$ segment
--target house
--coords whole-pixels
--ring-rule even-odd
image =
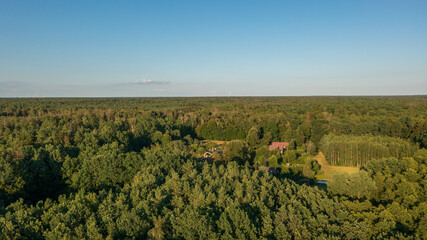
[[[290,143],[288,142],[272,142],[271,145],[268,146],[268,148],[270,151],[279,150],[282,154],[285,149]]]
[[[203,154],[203,158],[206,159],[211,158],[212,152],[208,151],[210,152],[206,152]]]
[[[217,155],[222,155],[223,152],[221,152],[223,151],[215,148],[211,149],[210,151],[206,152],[203,154],[203,158],[204,160],[208,159],[212,159],[213,157],[212,155],[215,153],[219,154]]]

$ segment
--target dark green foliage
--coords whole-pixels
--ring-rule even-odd
[[[300,125],[297,129],[295,139],[295,144],[298,146],[300,146],[304,144],[306,140],[306,138],[303,131],[301,126]]]
[[[415,205],[427,196],[426,188],[427,178],[427,170],[426,165],[417,163],[413,158],[405,158],[401,159],[391,158],[383,158],[385,159],[374,160],[370,161],[366,166],[367,171],[369,172],[376,185],[376,192],[373,198],[378,201],[392,202],[396,202],[406,207]]]
[[[297,151],[293,150],[286,150],[283,157],[284,161],[285,162],[289,163],[293,163],[297,161]]]
[[[276,155],[271,155],[268,159],[268,166],[271,167],[277,167],[275,168],[279,167],[279,161]]]
[[[224,148],[224,158],[228,161],[236,161],[242,163],[243,163],[250,158],[249,157],[248,146],[246,142],[239,140],[233,140],[226,144]]]
[[[131,179],[142,165],[142,157],[138,154],[134,152],[128,153],[123,153],[117,142],[109,144],[106,144],[101,147],[81,152],[77,158],[67,158],[63,164],[63,168],[64,176],[69,179],[68,181],[71,187],[79,189],[98,189],[122,186]]]
[[[268,134],[270,135],[272,140],[276,140],[277,141],[279,137],[279,127],[277,123],[272,121],[268,121],[263,128],[264,132],[264,136],[268,135]]]
[[[317,148],[315,144],[311,142],[310,141],[307,145],[307,152],[311,155],[313,156],[317,154]]]
[[[427,152],[425,148],[427,139],[426,98],[422,97],[392,97],[206,98],[33,99],[0,99],[0,239],[405,239],[425,239],[427,235]],[[312,158],[317,152],[317,145],[331,163],[341,165],[361,165],[363,170],[353,175],[337,175],[326,187],[307,186],[300,181],[320,173],[319,165]],[[198,158],[212,147],[218,147],[224,152],[213,161]],[[283,154],[266,148],[273,141],[290,141],[289,145]],[[278,167],[282,170],[274,174],[259,170],[259,166]],[[203,140],[230,140],[221,146]]]
[[[246,142],[252,147],[257,145],[260,141],[260,136],[261,134],[259,129],[257,128],[259,127],[253,126],[249,131],[246,138]]]
[[[329,181],[327,186],[329,191],[333,194],[341,195],[345,195],[354,198],[371,198],[374,194],[377,188],[375,182],[372,180],[367,172],[362,170],[358,172],[350,174],[346,173],[339,174],[335,175],[333,179]]]
[[[254,164],[256,164],[258,166],[266,166],[267,163],[266,160],[267,159],[271,156],[272,152],[269,150],[267,146],[264,146],[256,150],[256,153],[254,159]]]
[[[311,137],[311,141],[315,144],[319,144],[319,143],[323,136],[329,132],[329,128],[328,121],[326,120],[314,120],[313,122],[312,120]]]
[[[303,175],[308,178],[314,178],[314,176],[320,172],[320,166],[317,162],[316,160],[312,159],[306,159],[305,162],[303,169]]]
[[[0,226],[3,230],[0,237],[26,239],[44,237],[48,239],[75,238],[141,238],[152,237],[156,239],[167,238],[201,239],[241,239],[280,238],[280,236],[298,236],[306,238],[313,236],[351,236],[354,232],[345,233],[344,227],[363,233],[362,228],[363,224],[354,222],[354,218],[349,214],[339,214],[346,209],[343,205],[327,197],[325,193],[309,187],[297,185],[285,179],[280,180],[264,173],[240,167],[234,162],[228,163],[223,169],[207,164],[196,166],[188,162],[177,172],[171,170],[164,179],[162,172],[154,169],[138,173],[130,184],[117,193],[103,191],[95,193],[80,191],[67,197],[61,196],[57,202],[46,201],[31,208],[19,202],[12,204],[6,209],[7,213],[0,218]],[[318,223],[316,219],[320,214],[324,222]],[[323,202],[320,206],[319,201]]]

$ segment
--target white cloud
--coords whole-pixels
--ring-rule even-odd
[[[129,84],[142,85],[163,85],[170,84],[170,82],[166,81],[159,81],[143,79],[141,80],[135,81]]]

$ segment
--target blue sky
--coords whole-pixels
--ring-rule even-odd
[[[427,1],[265,1],[49,1],[1,0],[0,5],[0,97],[66,97],[133,96],[137,97],[154,96],[271,96],[322,95],[398,95],[427,94]]]

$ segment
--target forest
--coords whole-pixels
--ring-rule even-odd
[[[188,98],[0,98],[0,239],[427,239],[427,96],[394,96],[390,97],[210,97]],[[329,168],[357,167],[355,172],[342,171],[326,176],[318,156],[324,156]],[[273,143],[287,143],[284,149],[272,149]],[[326,180],[325,185],[317,180]]]

